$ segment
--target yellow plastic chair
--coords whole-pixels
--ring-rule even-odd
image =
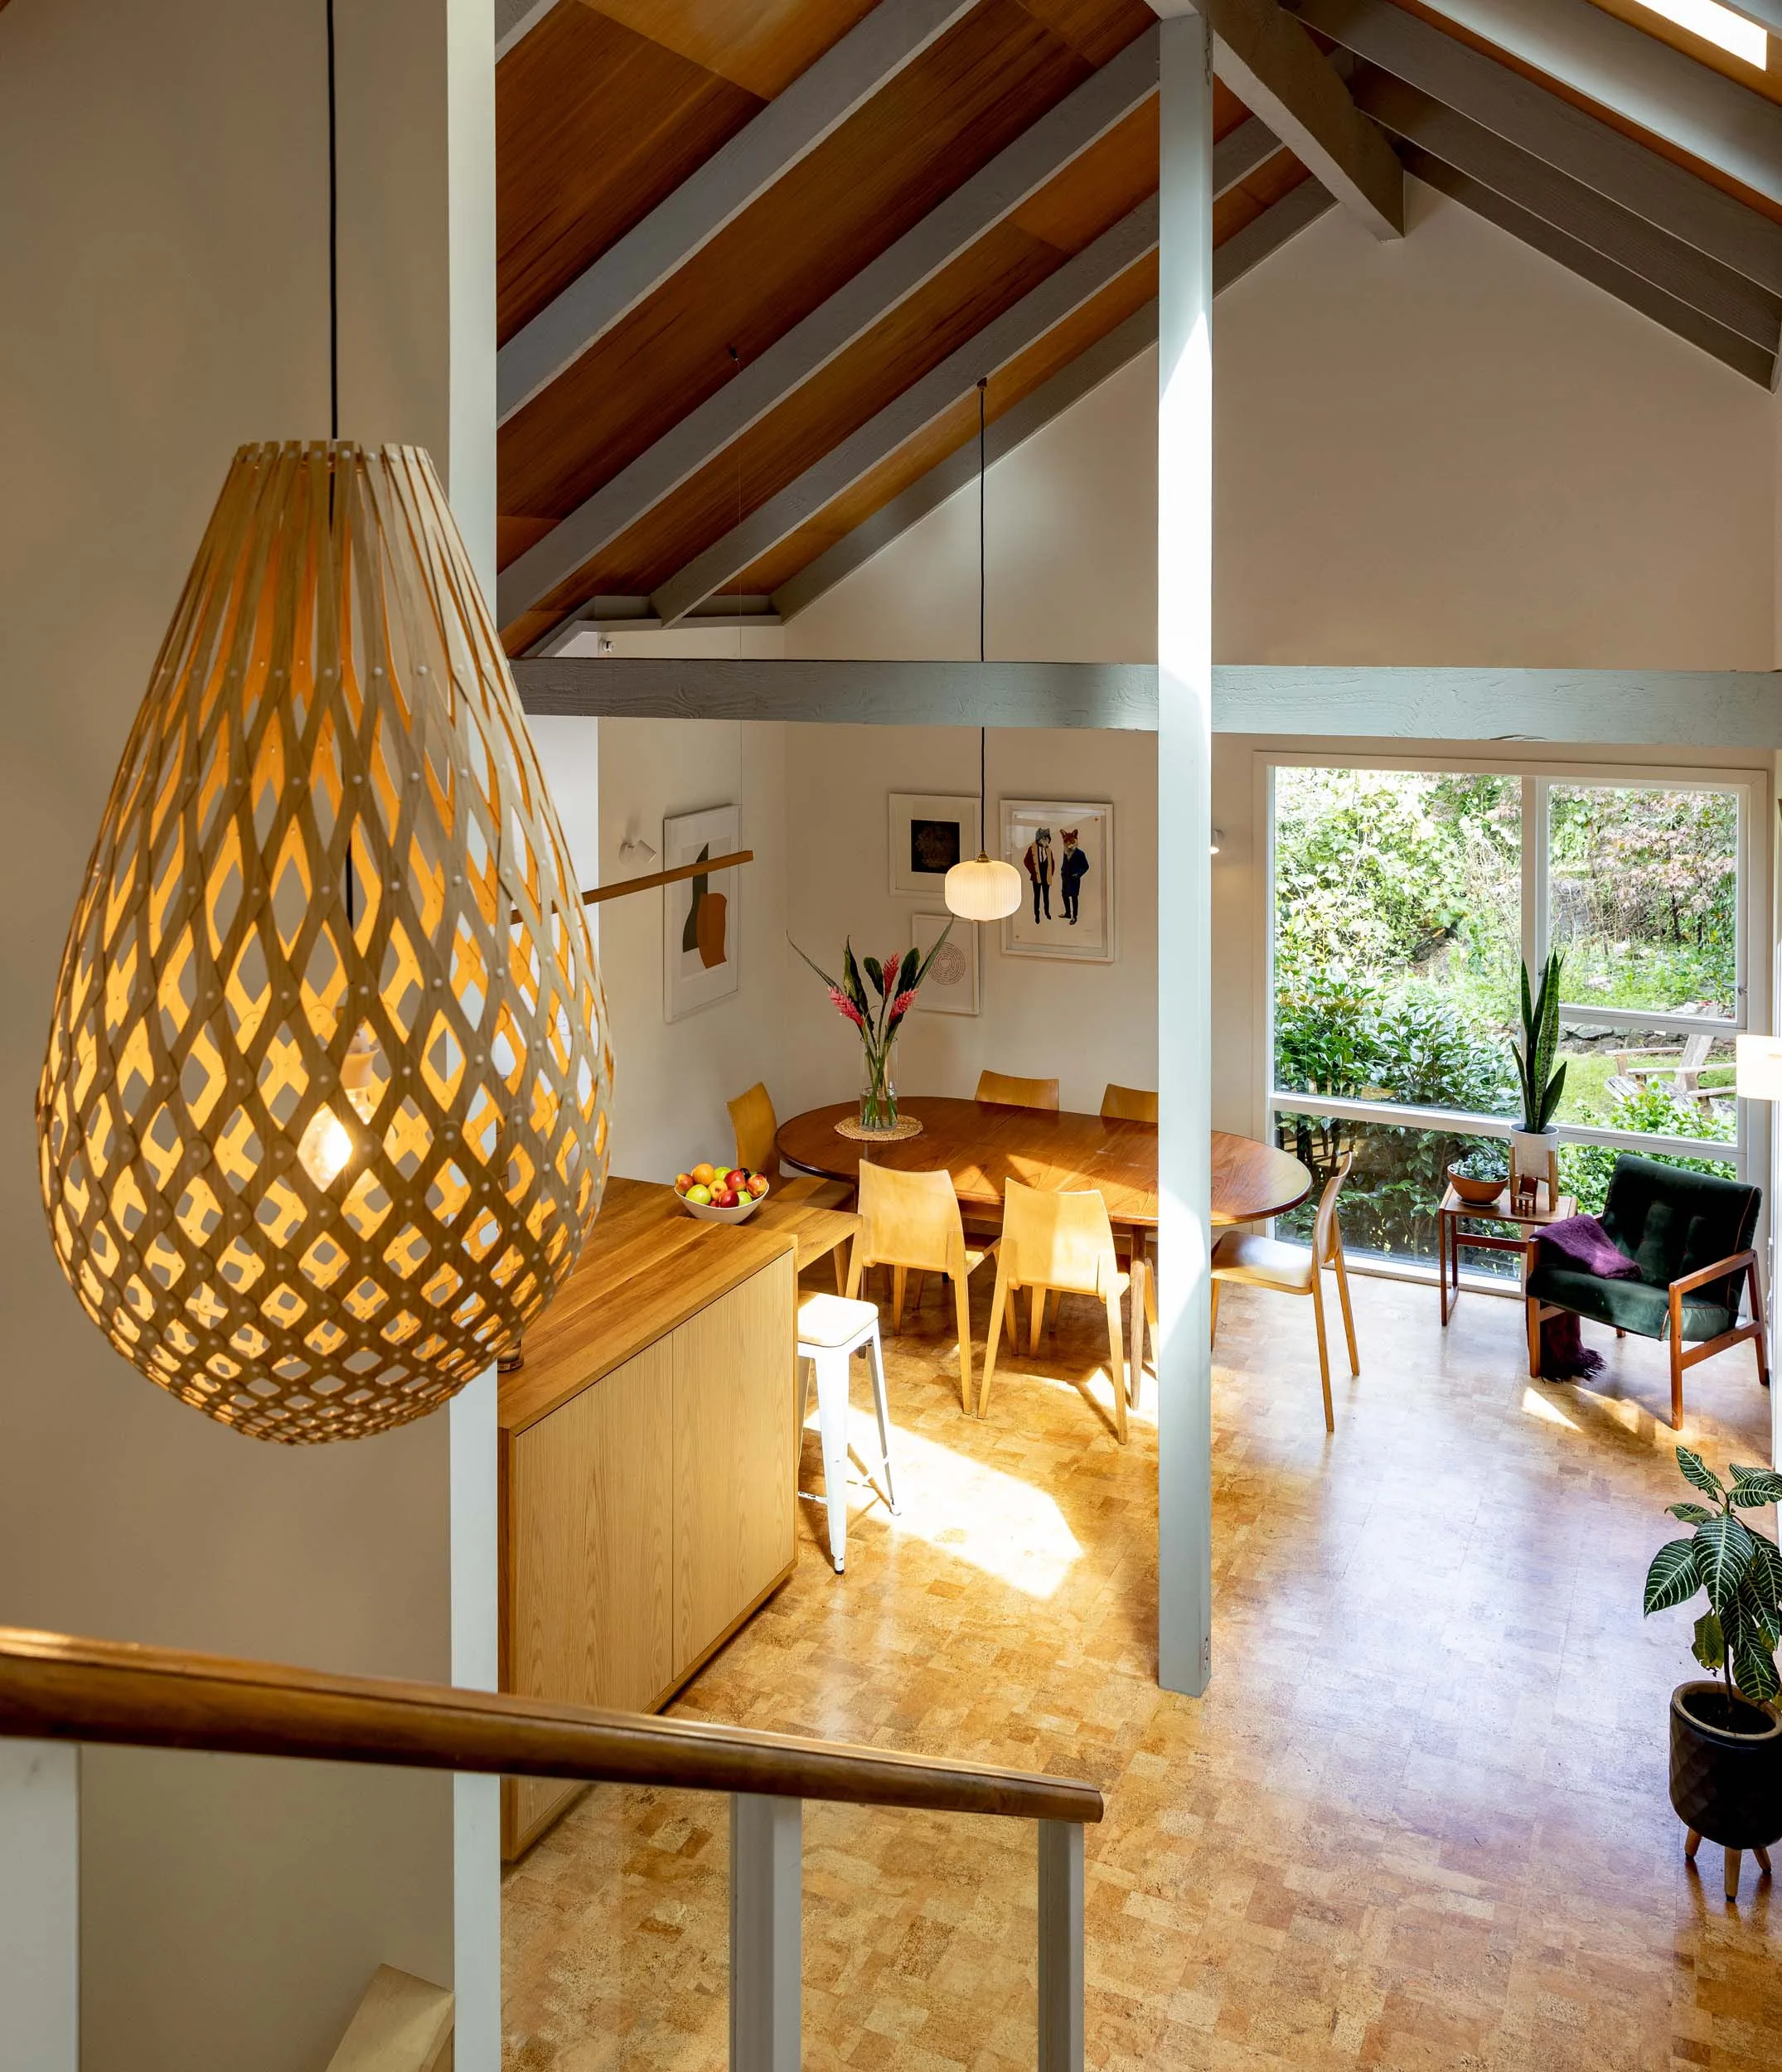
[[[1310,1251],[1245,1230],[1228,1230],[1216,1242],[1212,1258],[1212,1331],[1216,1343],[1219,1283],[1225,1280],[1312,1298],[1327,1431],[1334,1428],[1322,1285],[1322,1267],[1334,1267],[1344,1320],[1352,1376],[1359,1377],[1359,1365],[1337,1207],[1339,1193],[1352,1168],[1353,1154],[1344,1156],[1320,1193]]]
[[[736,1164],[750,1170],[767,1174],[773,1182],[771,1196],[784,1203],[811,1208],[844,1210],[851,1207],[853,1190],[844,1182],[802,1174],[783,1179],[777,1141],[777,1121],[772,1099],[764,1084],[759,1082],[727,1104],[734,1135]],[[834,1256],[837,1294],[842,1293],[845,1282],[845,1247],[837,1246]]]
[[[857,1299],[865,1271],[874,1266],[885,1266],[893,1271],[894,1332],[901,1327],[909,1272],[921,1276],[932,1271],[946,1276],[953,1284],[957,1329],[962,1409],[969,1414],[971,1407],[971,1339],[968,1278],[995,1247],[979,1249],[967,1247],[956,1189],[949,1172],[907,1172],[863,1162],[860,1169],[859,1208],[862,1227],[853,1245],[845,1294]]]
[[[1010,1076],[987,1069],[981,1071],[974,1097],[980,1101],[1054,1111],[1059,1109],[1059,1082],[1056,1079],[1027,1078]]]
[[[1110,1082],[1105,1087],[1099,1113],[1102,1118],[1136,1121],[1155,1126],[1159,1119],[1159,1098],[1156,1091],[1134,1088]]]
[[[1010,1314],[1011,1340],[1018,1337],[1010,1300],[1023,1287],[1032,1290],[1035,1329],[1047,1290],[1085,1295],[1102,1301],[1106,1313],[1116,1434],[1121,1443],[1126,1441],[1128,1390],[1120,1304],[1131,1283],[1118,1267],[1111,1227],[1103,1198],[1097,1190],[1061,1192],[1029,1188],[1011,1179],[1005,1182],[1003,1226],[979,1403],[981,1416],[987,1408],[1005,1314]],[[1143,1260],[1135,1261],[1134,1272],[1144,1273]]]

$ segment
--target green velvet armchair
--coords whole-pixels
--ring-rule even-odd
[[[1760,1382],[1769,1387],[1762,1290],[1756,1254],[1750,1248],[1761,1204],[1761,1191],[1754,1186],[1624,1154],[1617,1157],[1600,1221],[1618,1248],[1639,1266],[1639,1279],[1612,1280],[1539,1259],[1531,1242],[1525,1289],[1531,1375],[1540,1372],[1540,1323],[1562,1310],[1670,1344],[1672,1426],[1682,1426],[1683,1370],[1749,1338],[1755,1342]],[[1741,1324],[1739,1309],[1748,1290],[1750,1315]]]

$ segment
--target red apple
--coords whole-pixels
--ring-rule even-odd
[[[676,1176],[674,1185],[677,1193],[685,1196],[694,1183],[690,1174],[681,1172]]]
[[[738,1196],[734,1189],[727,1186],[713,1192],[711,1198],[714,1205],[724,1209],[733,1208],[738,1205]]]
[[[768,1191],[769,1183],[766,1176],[760,1174],[751,1174],[748,1184],[748,1190],[752,1198],[759,1199]]]
[[[748,1186],[750,1175],[746,1169],[737,1168],[729,1170],[723,1177],[724,1184],[732,1189],[740,1191]]]

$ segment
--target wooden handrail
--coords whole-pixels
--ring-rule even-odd
[[[335,1676],[303,1668],[0,1627],[0,1735],[651,1785],[1084,1823],[1102,1818],[1102,1794],[1082,1781],[677,1719],[608,1712],[426,1683]]]

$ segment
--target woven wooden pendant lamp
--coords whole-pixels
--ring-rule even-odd
[[[604,1187],[611,1072],[601,988],[579,894],[506,661],[430,461],[419,449],[332,442],[242,448],[225,481],[119,768],[65,950],[36,1111],[42,1193],[57,1258],[87,1313],[148,1378],[243,1434],[296,1444],[365,1435],[426,1414],[513,1347],[572,1269]]]

